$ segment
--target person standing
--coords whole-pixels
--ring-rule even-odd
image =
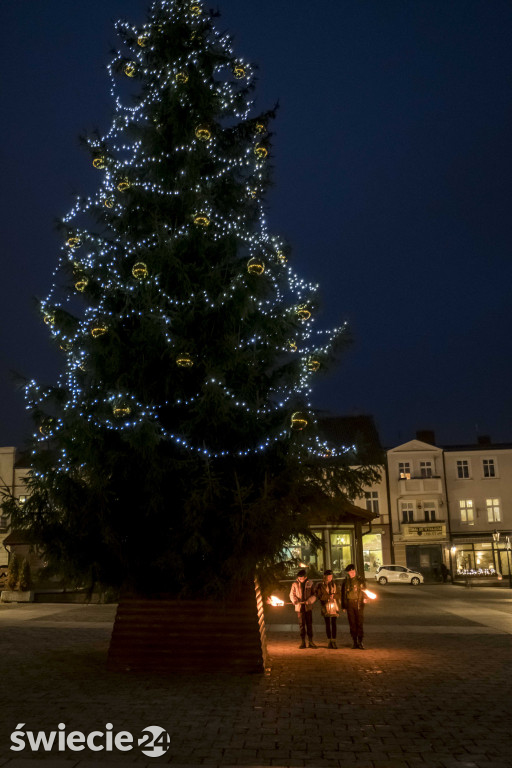
[[[318,584],[316,590],[316,595],[321,604],[321,611],[325,621],[326,633],[328,640],[328,648],[337,649],[336,641],[337,631],[337,618],[339,615],[339,599],[340,595],[338,587],[333,578],[332,570],[325,570],[323,581]]]
[[[345,569],[347,575],[342,585],[341,592],[342,608],[347,614],[350,630],[353,641],[353,649],[364,649],[363,641],[364,633],[363,622],[364,624],[364,606],[366,599],[364,591],[366,584],[364,577],[361,577],[356,574],[356,569],[354,564],[349,564]]]
[[[295,608],[298,617],[301,642],[300,649],[306,648],[306,643],[305,639],[307,634],[310,648],[318,648],[313,641],[312,612],[312,606],[316,599],[313,581],[307,579],[307,574],[305,568],[298,571],[296,582],[293,582],[290,592],[290,599]]]

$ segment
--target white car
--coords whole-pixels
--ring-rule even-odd
[[[375,578],[379,584],[384,585],[388,583],[409,583],[413,585],[418,585],[424,582],[424,578],[422,574],[400,565],[383,565],[378,568]]]

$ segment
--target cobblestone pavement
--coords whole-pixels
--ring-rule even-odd
[[[122,765],[222,766],[340,768],[512,768],[510,727],[512,694],[512,601],[505,590],[469,596],[461,589],[426,588],[420,592],[399,586],[379,591],[379,599],[367,609],[367,650],[352,650],[344,618],[339,618],[339,650],[328,650],[321,626],[317,626],[318,649],[298,650],[298,632],[290,606],[268,615],[271,668],[262,676],[204,675],[177,675],[170,679],[107,673],[104,665],[115,606],[0,605],[0,645],[2,664],[0,675],[0,766],[7,768],[33,768],[43,760],[46,768],[118,768]],[[171,736],[171,747],[164,756],[151,759],[135,748],[128,752],[75,752],[11,751],[11,732],[22,723],[22,730],[50,732],[65,722],[67,731],[103,731],[112,722],[114,734],[123,729],[138,737],[146,725],[162,725]]]

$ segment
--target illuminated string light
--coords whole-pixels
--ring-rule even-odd
[[[66,414],[78,415],[100,430],[128,431],[150,422],[161,438],[183,449],[211,459],[230,455],[230,451],[201,445],[165,426],[164,412],[176,408],[184,417],[205,396],[223,399],[227,408],[250,415],[261,434],[267,416],[272,426],[266,438],[232,452],[241,457],[263,451],[292,435],[315,456],[342,455],[350,448],[333,449],[313,435],[315,420],[310,409],[311,378],[346,326],[327,331],[316,331],[312,314],[317,286],[302,280],[289,267],[284,243],[269,232],[262,201],[267,184],[266,161],[269,153],[267,117],[251,117],[253,105],[247,94],[255,73],[251,64],[233,55],[231,37],[216,30],[199,3],[178,4],[173,0],[154,0],[147,24],[137,28],[121,20],[115,25],[124,42],[131,45],[129,56],[119,50],[108,67],[115,110],[113,121],[104,136],[88,139],[93,166],[103,172],[95,194],[77,199],[71,211],[62,219],[69,233],[54,273],[54,283],[41,308],[43,319],[66,358],[66,369],[58,385],[68,393],[62,419],[45,420],[40,440],[50,439],[64,429]],[[120,326],[151,322],[168,349],[170,364],[183,369],[179,379],[194,381],[191,395],[160,403],[145,404],[128,391],[107,393],[87,379],[95,372],[91,349],[110,348]],[[255,370],[272,359],[276,372],[285,361],[296,367],[295,381],[269,387],[263,401],[253,402],[250,397],[209,373],[208,348],[197,355],[179,349],[187,343],[175,332],[176,320],[184,312],[232,312],[243,298],[246,316],[240,318],[240,335],[231,344],[230,353]],[[199,116],[188,141],[161,151],[146,149],[139,132],[162,128],[161,104],[173,97],[184,113],[196,114],[191,82],[218,104],[225,123]],[[208,284],[187,294],[165,279],[167,258],[185,250],[195,258],[187,243],[192,237],[208,245],[211,254],[221,253],[227,240],[235,247],[238,257],[229,265],[213,256]],[[139,210],[176,205],[195,196],[195,204],[186,220],[178,221],[172,213],[158,224],[158,232],[131,237],[121,223]],[[179,15],[191,29],[189,47],[160,69],[153,64],[164,33]],[[232,211],[218,206],[216,190],[236,178],[244,204]],[[50,392],[31,381],[26,389],[28,407],[44,409]],[[80,269],[74,276],[74,290],[63,289],[62,275],[69,274],[72,252],[80,247]],[[225,153],[227,139],[234,124],[248,127],[246,140],[231,141],[231,152]],[[192,184],[186,172],[191,162],[202,162],[210,170]],[[125,77],[145,84],[136,102],[120,94],[130,88]],[[213,45],[218,55],[213,70],[204,66],[203,47]],[[256,334],[246,317],[260,315],[267,331]],[[89,229],[88,222],[99,217],[106,223],[101,235]],[[61,318],[66,312],[77,320],[72,331]],[[64,471],[70,461],[63,449],[58,468]],[[88,301],[77,318],[76,300]],[[169,167],[175,170],[170,184]]]

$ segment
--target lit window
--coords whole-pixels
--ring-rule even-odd
[[[460,512],[460,518],[462,523],[470,525],[474,525],[474,511],[473,500],[459,500]]]
[[[457,478],[469,478],[469,464],[468,460],[457,460]]]
[[[483,471],[484,477],[488,478],[496,476],[495,465],[494,459],[483,459]]]
[[[408,462],[399,462],[399,478],[402,479],[410,479],[411,475],[410,463]]]
[[[364,492],[365,499],[366,509],[376,514],[379,514],[379,501],[377,492]]]
[[[500,508],[499,499],[495,498],[486,498],[487,516],[488,522],[500,522],[501,519],[500,514]]]
[[[25,503],[27,499],[27,496],[25,495],[20,495],[18,500],[19,500],[20,503]]]

